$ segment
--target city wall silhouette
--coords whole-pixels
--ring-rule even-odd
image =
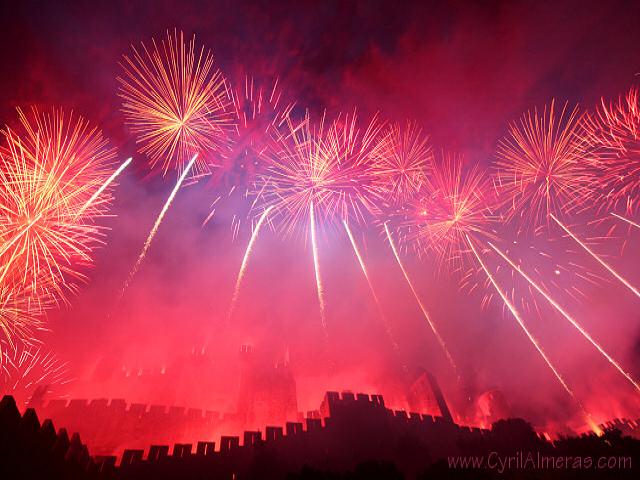
[[[444,478],[443,461],[449,456],[483,454],[489,451],[513,452],[519,449],[558,454],[578,451],[582,455],[606,452],[629,455],[637,459],[640,441],[622,434],[640,436],[640,421],[618,420],[603,426],[607,431],[603,438],[593,434],[561,439],[553,443],[535,433],[529,424],[519,419],[502,420],[493,424],[491,430],[459,426],[448,418],[387,409],[381,395],[327,392],[319,410],[312,412],[301,422],[288,422],[282,426],[268,426],[262,431],[247,431],[241,436],[221,436],[218,442],[176,443],[171,446],[157,440],[143,448],[126,448],[119,458],[112,455],[92,455],[77,432],[69,437],[70,428],[61,428],[57,433],[50,419],[40,424],[35,408],[29,408],[21,415],[12,397],[5,396],[0,404],[0,447],[4,468],[22,469],[15,478],[115,478],[120,479],[163,478],[285,478],[289,475],[300,475],[288,478],[343,478],[327,476],[313,476],[313,472],[340,472],[357,471],[365,461],[376,461],[374,471],[387,470],[387,476],[370,478],[404,478],[415,478],[431,471],[434,475],[422,478]],[[120,433],[121,421],[132,416],[138,420],[130,425],[144,425],[152,420],[161,422],[184,418],[207,425],[214,425],[222,417],[193,410],[153,409],[134,404],[128,407],[121,401],[66,402],[52,401],[43,409],[62,408],[64,415],[93,415],[96,420],[103,414],[108,418],[114,432]],[[476,471],[474,476],[463,478],[489,478]],[[626,470],[611,478],[625,478]],[[123,436],[135,435],[135,431],[124,431]],[[19,476],[20,472],[37,476]]]

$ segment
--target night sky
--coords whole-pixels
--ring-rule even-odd
[[[315,408],[327,388],[379,391],[402,407],[401,364],[426,367],[437,375],[453,402],[494,388],[502,390],[515,412],[541,423],[572,418],[574,407],[496,299],[483,306],[485,283],[472,290],[460,285],[460,275],[437,272],[433,263],[405,255],[410,272],[463,373],[462,386],[455,379],[413,300],[378,227],[372,225],[357,232],[386,312],[397,330],[402,359],[394,357],[345,234],[324,231],[320,255],[326,285],[329,339],[327,348],[320,326],[309,245],[267,232],[258,243],[233,322],[224,319],[250,230],[246,221],[235,239],[230,224],[238,205],[223,203],[207,226],[201,225],[219,191],[202,181],[181,190],[134,282],[117,309],[114,301],[176,177],[149,174],[145,156],[136,152],[135,138],[125,125],[117,92],[120,59],[132,47],[177,28],[212,50],[218,66],[233,85],[249,75],[267,84],[277,78],[287,99],[314,112],[357,111],[364,119],[377,112],[388,121],[417,120],[430,135],[434,150],[462,153],[470,162],[490,166],[508,124],[528,110],[556,99],[591,109],[603,98],[615,98],[636,83],[640,67],[640,4],[632,2],[420,2],[215,2],[42,2],[6,2],[1,15],[0,123],[15,125],[17,107],[61,107],[73,110],[101,127],[122,160],[133,155],[134,164],[119,180],[104,247],[98,251],[88,282],[69,303],[49,315],[51,330],[43,340],[69,363],[77,380],[69,386],[68,395],[123,397],[132,400],[233,409],[238,345],[251,342],[274,358],[289,352],[298,384],[300,410]],[[585,295],[579,299],[564,297],[563,302],[636,376],[640,375],[638,301],[556,231],[553,239],[531,239],[532,247],[552,253],[554,260],[531,258],[542,270],[576,263],[602,276],[602,282],[578,285]],[[629,386],[557,315],[543,306],[526,317],[585,404],[601,419],[638,414],[639,404]],[[212,393],[197,391],[187,380],[169,395],[151,386],[133,391],[109,377],[117,369],[158,369],[203,348],[213,353]],[[640,234],[620,229],[616,239],[595,244],[631,281],[640,284],[640,270],[636,263]],[[609,225],[591,225],[587,217],[574,220],[583,237],[598,238]],[[514,281],[517,296],[525,303],[530,292]],[[572,277],[558,281],[564,290],[581,280]],[[504,235],[507,243],[515,227]]]

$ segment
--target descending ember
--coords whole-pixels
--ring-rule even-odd
[[[492,243],[488,241],[488,245],[515,270],[526,279],[529,284],[540,294],[575,328],[579,331],[582,336],[586,339],[597,349],[599,353],[603,355],[610,364],[615,368],[638,390],[640,390],[640,386],[633,378],[630,373],[626,372],[623,367],[604,350],[579,323],[540,286],[519,266],[514,263],[508,256]]]
[[[326,309],[326,305],[324,295],[324,288],[321,275],[316,228],[317,230],[314,204],[313,200],[309,205],[309,229],[315,277],[317,294],[319,304],[321,321],[325,334],[327,332]]]
[[[229,130],[232,126],[232,117],[230,101],[223,76],[215,67],[212,53],[203,47],[197,48],[195,38],[185,42],[184,34],[167,32],[166,38],[158,43],[153,39],[150,49],[143,43],[140,49],[133,47],[133,54],[124,56],[122,62],[123,76],[118,78],[120,85],[119,93],[123,101],[122,109],[129,124],[140,145],[140,151],[148,155],[152,168],[159,167],[165,176],[171,169],[183,170],[195,153],[200,157],[195,172],[208,173],[210,168],[206,154],[218,154],[225,148]]]
[[[611,215],[615,217],[624,222],[628,223],[628,224],[637,228],[640,228],[640,224],[632,220],[612,212]]]
[[[380,317],[383,322],[388,337],[396,354],[399,354],[399,347],[392,330],[390,322],[385,314],[369,274],[363,257],[347,221],[343,220],[344,227],[361,269],[366,280]]]
[[[529,330],[523,320],[520,314],[508,297],[505,292],[501,289],[493,275],[478,252],[471,238],[467,237],[468,244],[474,256],[487,276],[491,284],[497,292],[502,300],[509,310],[519,326],[536,349],[542,358],[562,387],[567,393],[576,403],[580,409],[588,425],[598,433],[601,433],[596,423],[592,420],[591,416],[585,409],[581,401],[577,398],[560,373],[551,361],[538,341]]]
[[[404,204],[420,191],[427,181],[428,168],[433,164],[433,154],[431,146],[428,142],[429,138],[415,122],[407,121],[404,125],[397,123],[392,124],[385,129],[372,155],[372,173],[375,177],[375,182],[379,187],[383,202],[393,207]]]
[[[460,377],[457,366],[437,328],[414,286],[408,273],[404,265],[401,260],[400,255],[393,239],[387,221],[384,225],[385,232],[396,261],[402,272],[406,282],[410,289],[424,317],[446,356],[449,363],[452,367],[459,379]]]
[[[554,101],[540,112],[536,110],[527,112],[518,123],[512,123],[509,128],[509,135],[502,140],[498,147],[497,174],[498,182],[508,208],[508,216],[512,218],[517,216],[527,220],[524,226],[537,225],[547,222],[549,213],[560,212],[566,214],[579,208],[589,199],[593,188],[592,162],[594,154],[590,145],[585,136],[584,120],[577,107],[569,110],[566,103],[560,110],[556,106]]]
[[[81,268],[92,263],[92,251],[102,242],[103,228],[96,224],[96,220],[105,214],[111,200],[111,192],[104,185],[111,175],[114,155],[99,131],[80,117],[58,111],[41,113],[34,109],[30,117],[19,110],[22,131],[9,129],[5,130],[6,146],[0,154],[0,196],[2,200],[0,215],[0,235],[3,245],[0,255],[2,261],[0,275],[3,282],[21,282],[35,295],[53,292],[60,298],[64,298],[64,292],[75,289],[75,282],[86,279]]]
[[[599,255],[596,253],[581,240],[563,223],[554,215],[552,213],[550,216],[566,234],[570,237],[579,245],[595,260],[610,273],[627,288],[638,297],[640,298],[640,291],[621,275],[607,262]]]
[[[589,116],[585,136],[598,150],[597,162],[598,178],[597,192],[600,200],[604,202],[610,209],[623,208],[625,212],[630,214],[638,211],[638,200],[640,192],[640,98],[638,88],[633,86],[627,94],[608,104],[603,100],[593,115]]]
[[[22,405],[26,405],[37,388],[41,387],[48,391],[57,386],[63,386],[71,381],[68,364],[62,361],[52,352],[38,346],[21,343],[16,345],[3,345],[0,341],[0,391],[8,395],[13,395]]]

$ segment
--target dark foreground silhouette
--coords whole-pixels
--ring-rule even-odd
[[[7,479],[261,479],[315,480],[326,479],[428,479],[457,478],[482,479],[639,478],[640,440],[630,436],[638,433],[638,422],[624,422],[625,434],[611,424],[599,438],[595,434],[566,438],[551,442],[538,435],[526,421],[519,419],[502,420],[493,424],[491,430],[473,429],[456,425],[450,418],[416,414],[386,409],[382,396],[328,392],[320,410],[322,418],[308,418],[304,423],[287,423],[285,427],[267,427],[264,432],[245,432],[242,443],[238,437],[222,437],[218,449],[213,442],[200,442],[193,448],[191,444],[151,445],[147,450],[125,450],[120,460],[113,456],[92,456],[76,432],[70,437],[63,427],[57,431],[49,419],[41,424],[34,409],[28,409],[21,415],[12,396],[5,396],[0,403],[0,479]]]

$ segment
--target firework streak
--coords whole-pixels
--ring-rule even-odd
[[[488,245],[497,253],[533,287],[539,293],[567,320],[610,362],[636,389],[640,390],[638,383],[632,378],[630,374],[625,371],[618,362],[613,359],[581,326],[578,322],[571,317],[558,303],[554,300],[517,265],[504,253],[492,243],[488,241]]]
[[[529,340],[534,346],[546,364],[552,372],[563,388],[576,403],[589,424],[593,429],[595,424],[591,418],[590,414],[585,409],[582,403],[575,395],[551,361],[547,356],[543,349],[531,332],[527,328],[518,311],[497,283],[495,279],[478,253],[471,239],[467,236],[468,243],[475,257],[479,263],[490,282],[501,298]]]
[[[257,239],[260,230],[263,224],[273,207],[274,206],[270,206],[262,214],[253,230],[249,243],[245,252],[237,278],[229,310],[228,317],[230,319],[232,315],[239,296],[241,284],[247,268],[249,258],[253,250],[253,247]]]
[[[420,299],[418,294],[401,260],[387,224],[386,222],[384,226],[388,240],[396,260],[413,295],[420,308],[423,315],[444,352],[450,364],[454,370],[458,378],[460,378],[457,367],[444,341],[440,335],[426,308]]]
[[[638,297],[640,298],[640,292],[624,278],[619,274],[607,263],[576,236],[559,220],[551,213],[550,216],[560,227],[594,259],[608,271],[618,280]]]
[[[91,197],[83,206],[76,215],[77,217],[81,216],[84,211],[92,205],[95,201],[104,191],[122,172],[131,162],[133,158],[129,157],[126,161],[122,163],[119,167]]]
[[[618,219],[623,221],[637,228],[640,228],[640,224],[637,223],[627,218],[622,216],[615,213],[611,213],[611,215]]]
[[[182,173],[181,173],[177,182],[164,205],[153,226],[138,258],[125,283],[120,295],[120,299],[121,299],[140,267],[153,240],[161,223],[180,187],[197,159],[198,155],[196,153],[192,158]]]
[[[325,309],[324,291],[320,271],[318,249],[316,235],[316,226],[313,200],[309,205],[309,210],[310,232],[314,267],[318,299],[320,308],[321,322],[326,335],[327,329]]]
[[[387,335],[391,342],[395,352],[399,354],[399,347],[393,336],[391,328],[387,319],[368,273],[364,260],[359,250],[356,242],[347,221],[343,219],[343,223],[351,244],[368,285],[370,291],[379,313],[380,317],[383,321]]]

